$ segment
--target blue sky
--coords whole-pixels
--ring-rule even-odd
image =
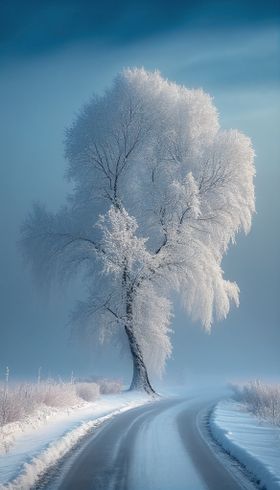
[[[167,376],[176,379],[189,374],[200,374],[206,371],[216,374],[224,370],[230,377],[243,374],[273,375],[279,372],[280,317],[279,304],[279,221],[280,145],[279,141],[280,105],[280,36],[279,1],[266,1],[134,2],[93,2],[68,0],[43,2],[1,1],[0,76],[1,131],[0,198],[1,211],[0,300],[0,378],[6,364],[17,377],[21,373],[31,376],[41,364],[45,373],[65,374],[73,369],[79,371],[97,370],[106,364],[106,356],[97,351],[93,354],[68,343],[67,315],[76,296],[81,294],[79,283],[62,292],[56,291],[48,302],[39,296],[32,283],[30,274],[24,266],[17,246],[20,225],[34,200],[41,199],[53,210],[62,203],[69,189],[64,177],[63,138],[64,130],[81,106],[93,92],[103,92],[117,72],[125,66],[143,66],[148,69],[159,69],[167,78],[191,87],[201,87],[212,95],[218,108],[222,125],[227,128],[237,127],[251,137],[256,151],[256,182],[257,212],[249,237],[241,237],[225,259],[224,269],[228,278],[237,281],[241,290],[241,304],[239,310],[233,310],[228,319],[215,327],[210,337],[186,319],[177,305],[174,323],[174,355],[168,366]],[[112,355],[108,369],[121,374],[128,362]]]

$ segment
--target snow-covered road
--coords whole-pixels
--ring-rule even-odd
[[[200,396],[189,399],[164,399],[149,405],[134,409],[119,415],[99,429],[85,444],[82,449],[59,469],[58,475],[41,488],[67,490],[77,489],[110,490],[219,490],[225,489],[232,490],[250,488],[250,484],[245,486],[237,480],[235,475],[226,469],[205,440],[197,423],[199,414],[214,402],[214,397],[204,397]]]

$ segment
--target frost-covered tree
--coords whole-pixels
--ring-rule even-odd
[[[68,165],[68,177],[73,184],[73,190],[65,206],[53,215],[40,205],[34,207],[23,228],[23,247],[36,273],[46,281],[55,278],[66,279],[82,269],[89,287],[89,298],[78,305],[72,316],[73,323],[97,331],[101,340],[114,334],[125,333],[133,362],[133,376],[131,387],[153,392],[147,373],[149,369],[161,372],[171,352],[170,333],[171,309],[170,294],[175,290],[181,297],[186,311],[209,331],[214,320],[225,318],[232,302],[238,305],[239,286],[224,279],[221,264],[223,256],[239,231],[249,232],[254,208],[254,153],[249,138],[235,130],[225,131],[220,129],[217,112],[211,98],[201,90],[191,90],[163,79],[158,72],[147,72],[143,69],[127,69],[117,76],[112,87],[102,97],[95,96],[84,106],[67,132],[65,142]]]

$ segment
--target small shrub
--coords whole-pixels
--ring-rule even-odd
[[[80,384],[81,383],[95,383],[99,385],[100,389],[100,394],[116,394],[121,392],[122,391],[123,385],[121,381],[117,379],[108,379],[92,375],[93,376],[87,376],[89,377],[79,379]]]
[[[119,393],[122,388],[122,384],[117,380],[98,379],[95,382],[91,379],[73,384],[71,383],[58,382],[50,379],[36,384],[32,383],[12,384],[7,385],[0,382],[0,427],[6,424],[20,420],[29,415],[42,404],[51,407],[70,407],[78,404],[82,400],[90,402],[95,400],[99,397],[100,393],[107,394]]]
[[[257,416],[266,420],[275,425],[280,426],[280,384],[265,384],[259,380],[255,380],[243,385],[231,385],[236,400],[244,403],[249,411]]]
[[[0,386],[0,426],[19,420],[31,411],[33,411],[36,405],[36,403],[31,385],[27,384],[17,385],[10,387],[8,391],[5,386]]]
[[[42,403],[48,406],[53,407],[64,407],[74,405],[79,402],[75,388],[74,384],[60,382],[48,381],[39,384],[35,391],[36,395],[37,403]]]
[[[79,399],[76,393],[75,387],[69,383],[58,383],[53,381],[49,381],[38,384],[27,383],[29,384],[20,384],[10,385],[7,390],[5,385],[0,385],[0,426],[23,419],[25,416],[29,415],[39,406],[43,404],[52,407],[63,407],[72,406],[78,403]]]
[[[121,392],[122,388],[122,384],[120,381],[116,380],[110,380],[104,379],[99,382],[100,386],[100,393],[103,394],[116,394]]]
[[[80,382],[75,384],[77,395],[84,400],[89,402],[94,401],[99,397],[100,393],[100,389],[98,384],[97,383],[89,382]]]

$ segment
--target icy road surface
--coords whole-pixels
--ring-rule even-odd
[[[101,428],[89,439],[78,453],[59,469],[57,479],[53,478],[48,484],[40,488],[67,490],[201,490],[233,490],[253,488],[250,483],[245,485],[238,480],[237,476],[226,468],[208,444],[197,423],[197,419],[202,410],[210,406],[211,402],[209,398],[196,397],[191,399],[177,399],[161,400],[152,404],[131,410],[116,417]]]

